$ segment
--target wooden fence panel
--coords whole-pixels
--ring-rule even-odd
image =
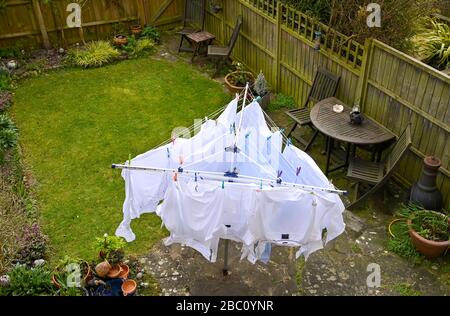
[[[406,158],[401,162],[397,172],[398,177],[405,183],[411,183],[416,181],[421,172],[423,157],[430,155],[434,155],[442,160],[438,182],[439,187],[446,198],[446,205],[450,204],[450,128],[448,114],[450,107],[450,78],[430,67],[374,39],[371,48],[372,53],[371,62],[372,67],[368,73],[366,98],[363,103],[363,112],[381,123],[397,135],[402,132],[408,123],[412,123],[412,135],[413,145]]]
[[[438,185],[444,195],[446,206],[450,205],[450,77],[376,40],[367,40],[364,46],[277,0],[222,0],[222,10],[213,14],[207,0],[205,29],[214,34],[219,42],[226,44],[230,38],[238,15],[243,15],[243,25],[231,57],[244,63],[254,74],[263,71],[273,90],[292,95],[298,104],[303,104],[310,89],[315,71],[321,65],[342,78],[336,96],[349,105],[360,103],[363,112],[385,126],[398,136],[410,121],[413,129],[413,147],[396,171],[397,178],[406,184],[416,181],[421,172],[422,160],[425,155],[435,155],[443,160],[438,179]],[[107,0],[90,0],[83,9],[83,33],[86,40],[109,37],[119,22],[127,24],[140,18],[140,22],[158,25],[173,25],[182,19],[184,0],[121,0],[123,9],[116,8]],[[0,46],[10,46],[19,40],[38,45],[43,40],[31,0],[7,0],[7,7],[0,15]],[[41,4],[42,12],[50,41],[55,43],[80,41],[80,32],[76,29],[63,28],[67,14],[65,9],[70,0],[53,0],[54,9]],[[315,37],[320,30],[320,50],[315,50]]]
[[[441,158],[443,163],[438,178],[438,184],[446,200],[446,205],[450,204],[450,139],[449,135],[450,115],[450,96],[449,77],[377,41],[367,41],[365,45],[361,45],[315,21],[305,15],[275,1],[267,0],[224,0],[224,10],[216,14],[207,11],[206,29],[215,34],[220,42],[226,42],[231,34],[235,19],[239,14],[243,16],[243,27],[232,57],[241,61],[252,71],[256,73],[262,69],[274,90],[293,96],[298,104],[303,104],[310,89],[315,71],[319,65],[342,77],[336,96],[349,105],[360,103],[365,114],[373,118],[398,136],[410,121],[413,126],[413,147],[401,163],[396,173],[397,178],[408,185],[417,180],[421,172],[423,156],[432,154]],[[315,31],[319,29],[322,33],[320,50],[314,50]]]
[[[63,46],[78,42],[109,38],[116,32],[127,32],[131,23],[151,24],[163,28],[175,27],[182,19],[184,0],[123,0],[118,2],[107,0],[87,0],[82,7],[82,28],[67,28],[66,20],[69,13],[66,9],[71,0],[53,0],[48,4],[38,1],[40,10],[42,14],[46,31],[53,46]],[[34,8],[31,0],[7,0],[5,9],[0,12],[0,47],[39,47],[42,43],[42,37]]]

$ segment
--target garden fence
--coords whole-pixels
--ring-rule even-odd
[[[143,25],[149,24],[160,27],[170,27],[180,22],[183,14],[183,0],[49,0],[45,3],[41,0],[5,0],[0,2],[0,47],[19,47],[42,46],[46,47],[55,46],[66,46],[74,43],[107,38],[121,32],[128,32],[129,25],[139,23]],[[82,8],[82,28],[68,28],[66,21],[68,15],[67,6],[71,3],[79,3]]]
[[[409,153],[402,161],[396,173],[396,178],[407,186],[417,180],[421,172],[423,158],[427,155],[435,155],[442,160],[437,183],[445,198],[445,206],[450,207],[450,77],[376,40],[368,40],[361,44],[277,0],[218,0],[213,3],[220,4],[222,9],[217,12],[211,8],[211,1],[207,0],[205,29],[216,35],[218,42],[226,43],[230,37],[238,15],[242,15],[244,22],[232,57],[242,62],[251,70],[256,73],[262,70],[274,90],[293,96],[299,105],[303,103],[310,88],[316,68],[320,65],[341,77],[337,97],[349,105],[360,104],[363,112],[398,135],[408,123],[412,123],[413,145]],[[138,21],[143,24],[167,25],[172,26],[182,19],[183,0],[125,0],[121,1],[89,0],[83,10],[83,28],[85,40],[103,37],[112,31],[112,26],[119,22]],[[42,42],[42,33],[39,27],[39,20],[36,7],[40,7],[43,22],[52,43],[60,41],[64,35],[66,42],[80,41],[80,31],[62,27],[61,17],[66,16],[65,9],[70,0],[52,0],[50,5],[39,4],[38,0],[7,0],[6,10],[0,13],[0,45],[12,45],[19,39],[33,38],[36,43]],[[321,33],[320,49],[315,48],[316,31]]]

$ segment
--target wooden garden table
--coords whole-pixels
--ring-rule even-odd
[[[201,48],[207,48],[215,38],[215,36],[214,35],[210,33],[205,31],[200,32],[189,34],[186,36],[192,45],[193,47],[193,55],[191,61],[193,62],[195,57],[198,55]]]
[[[363,114],[364,120],[361,125],[354,125],[350,123],[350,116],[351,108],[343,102],[333,97],[317,102],[311,110],[310,116],[313,124],[317,129],[327,137],[327,147],[326,154],[327,154],[325,174],[347,166],[350,152],[350,146],[362,145],[369,146],[373,145],[374,152],[378,152],[378,159],[381,159],[381,151],[396,137],[389,130]],[[341,141],[347,143],[347,150],[345,164],[330,170],[330,160],[335,140]],[[344,109],[340,114],[333,111],[333,104],[343,105]],[[354,149],[354,155],[356,150]]]

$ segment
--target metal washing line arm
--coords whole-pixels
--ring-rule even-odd
[[[234,174],[231,176],[219,172],[215,172],[191,170],[185,170],[182,168],[174,169],[176,168],[161,168],[153,167],[135,166],[120,164],[112,164],[112,169],[122,169],[138,171],[157,172],[171,172],[194,177],[202,177],[203,179],[227,182],[245,183],[247,184],[264,185],[274,187],[285,187],[301,189],[306,191],[332,193],[347,196],[348,192],[345,190],[334,189],[300,184],[285,182],[283,182],[281,178],[275,179],[267,179],[249,176]]]

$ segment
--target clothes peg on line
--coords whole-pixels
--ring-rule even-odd
[[[292,143],[290,136],[287,140],[287,146],[290,146]]]

